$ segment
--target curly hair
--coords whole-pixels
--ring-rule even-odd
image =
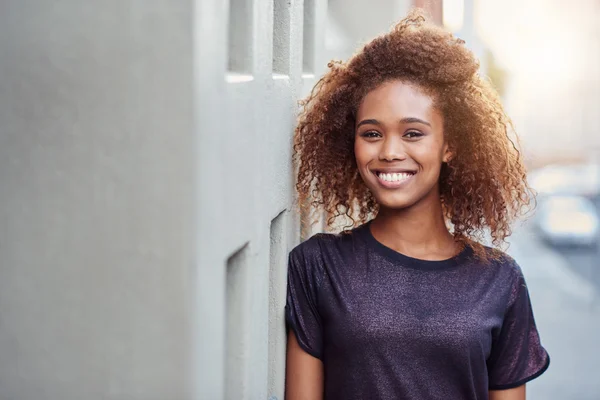
[[[479,63],[463,41],[428,21],[421,10],[413,9],[406,18],[393,27],[391,31],[372,40],[346,62],[333,61],[328,64],[328,70],[305,99],[300,102],[302,108],[294,136],[294,160],[298,168],[296,185],[299,203],[325,212],[328,227],[333,227],[338,217],[347,218],[352,222],[344,228],[350,228],[364,222],[378,211],[378,204],[360,177],[354,155],[355,116],[361,100],[371,90],[387,81],[398,80],[415,84],[431,96],[444,118],[444,134],[453,155],[451,162],[443,164],[439,181],[442,206],[445,217],[452,226],[452,232],[456,240],[480,242],[488,231],[495,246],[502,244],[511,233],[510,223],[531,203],[533,195],[527,183],[526,172],[512,125],[493,86],[478,74]]]

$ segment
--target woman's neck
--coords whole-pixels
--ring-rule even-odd
[[[437,198],[433,201],[418,203],[408,208],[399,210],[387,209],[381,209],[370,225],[371,232],[376,239],[385,245],[401,253],[415,258],[436,260],[449,258],[457,254],[459,245],[454,240],[445,223],[441,201]]]

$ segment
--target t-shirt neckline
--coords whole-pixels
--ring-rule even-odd
[[[367,243],[372,250],[394,261],[399,263],[403,266],[418,269],[435,270],[451,268],[459,266],[472,254],[472,250],[469,245],[465,245],[463,249],[456,255],[448,259],[442,260],[427,260],[415,258],[401,253],[385,245],[377,240],[373,235],[370,229],[371,220],[362,225],[361,230]]]

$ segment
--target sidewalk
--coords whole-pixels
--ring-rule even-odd
[[[600,295],[591,283],[574,273],[562,256],[539,243],[532,233],[525,228],[520,228],[511,239],[511,247],[508,252],[515,258],[523,270],[529,289],[537,325],[540,332],[542,343],[549,353],[551,358],[550,368],[541,376],[528,384],[528,400],[600,400]]]

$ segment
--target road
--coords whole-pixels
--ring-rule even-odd
[[[528,384],[528,400],[600,400],[600,270],[593,267],[600,267],[597,255],[593,253],[569,250],[557,250],[544,245],[526,225],[515,230],[510,242],[511,246],[508,251],[522,267],[529,289],[537,325],[541,335],[542,343],[551,355],[551,365],[546,373]]]
[[[572,271],[590,282],[600,291],[600,252],[594,249],[576,248],[555,248],[554,250],[564,257]]]

